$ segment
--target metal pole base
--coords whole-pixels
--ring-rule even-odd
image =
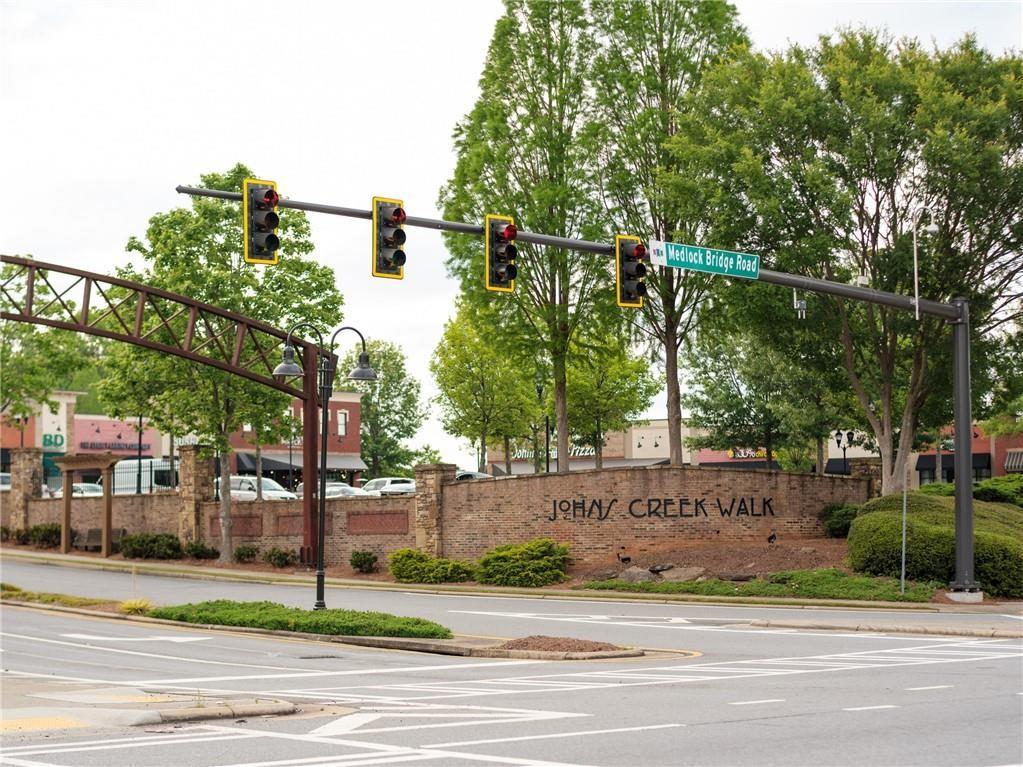
[[[948,592],[944,595],[951,601],[961,603],[982,603],[984,598],[983,592],[977,586],[963,587],[951,584]]]
[[[316,571],[316,599],[313,610],[319,610],[326,609],[325,598],[325,575],[324,570],[320,569]]]

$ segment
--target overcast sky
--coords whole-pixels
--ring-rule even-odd
[[[0,251],[107,273],[130,259],[123,249],[129,235],[143,235],[151,214],[190,202],[173,192],[176,185],[197,183],[200,173],[244,163],[293,198],[369,209],[373,195],[404,198],[409,215],[439,217],[435,201],[454,164],[451,130],[473,104],[485,52],[503,4],[498,0],[291,2],[207,0],[136,2],[0,0],[0,179],[6,195],[0,214]],[[445,252],[439,232],[410,229],[404,281],[374,279],[369,276],[369,225],[364,221],[310,213],[317,259],[334,267],[345,302],[345,320],[369,335],[401,343],[428,397],[435,393],[427,364],[457,295],[457,284],[444,273]],[[791,42],[810,43],[839,26],[886,26],[892,33],[946,46],[970,30],[992,52],[1023,48],[1022,2],[791,2],[748,0],[735,3],[756,47],[777,50]],[[475,459],[467,443],[445,435],[437,419],[430,418],[416,440],[440,448],[444,459],[469,467]],[[75,190],[73,209],[58,209],[57,190]],[[250,75],[253,63],[264,62],[266,74],[257,88]],[[663,395],[647,415],[664,418]]]

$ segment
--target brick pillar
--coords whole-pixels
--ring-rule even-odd
[[[11,489],[8,494],[11,506],[10,513],[10,524],[12,529],[22,530],[29,528],[28,509],[29,499],[42,497],[43,476],[42,449],[33,447],[11,449]]]
[[[187,445],[178,447],[179,461],[179,490],[181,505],[179,515],[179,537],[183,542],[200,541],[204,538],[201,515],[201,503],[214,500],[214,472],[210,459],[199,456],[204,447],[196,445]]]
[[[442,524],[443,514],[443,484],[455,481],[456,464],[423,464],[414,468],[416,487],[414,510],[416,545],[418,549],[434,556],[443,556]]]
[[[881,477],[882,467],[879,459],[867,458],[865,459],[850,459],[850,476],[857,478],[866,479],[870,481],[870,487],[868,494],[872,497],[880,497],[882,484]]]

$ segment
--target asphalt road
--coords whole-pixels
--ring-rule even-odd
[[[4,683],[38,681],[41,706],[72,695],[91,701],[145,691],[207,695],[226,693],[277,697],[302,703],[306,713],[286,717],[191,724],[178,727],[45,729],[5,736],[0,764],[33,767],[40,765],[196,765],[266,766],[400,764],[745,765],[1001,765],[1023,763],[1023,645],[1020,641],[813,631],[766,631],[748,627],[748,608],[443,596],[355,590],[329,590],[328,605],[372,608],[434,618],[460,632],[508,636],[541,633],[597,638],[643,646],[696,650],[698,658],[666,653],[633,660],[567,663],[456,658],[136,624],[6,607],[0,610]],[[216,596],[307,604],[311,588],[137,577],[121,574],[4,562],[3,579],[26,588],[117,598],[145,596],[158,602],[192,601]]]

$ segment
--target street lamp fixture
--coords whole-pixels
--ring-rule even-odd
[[[274,378],[279,380],[303,374],[303,370],[296,362],[292,335],[301,328],[311,330],[319,342],[318,351],[319,402],[321,411],[321,442],[318,490],[318,520],[316,566],[316,599],[313,610],[325,609],[324,543],[325,539],[327,446],[329,426],[329,403],[332,393],[335,370],[333,351],[338,334],[349,329],[359,336],[362,346],[357,366],[348,376],[349,380],[366,381],[376,381],[378,376],[370,364],[364,336],[356,328],[348,326],[338,328],[332,335],[328,345],[324,345],[322,335],[314,324],[300,321],[288,331],[282,361],[273,371]]]
[[[912,218],[914,278],[914,294],[915,316],[916,320],[920,320],[919,301],[918,253],[917,240],[917,233],[920,221],[924,213],[928,215],[929,222],[924,229],[925,234],[934,235],[939,233],[939,228],[934,219],[934,215],[930,208],[926,206],[921,206],[914,213]]]
[[[834,435],[837,447],[841,448],[843,455],[843,474],[849,475],[848,465],[846,455],[847,448],[851,445],[854,435],[853,431],[848,431],[843,435],[842,429],[836,429]],[[844,436],[845,440],[843,443],[843,437]]]

